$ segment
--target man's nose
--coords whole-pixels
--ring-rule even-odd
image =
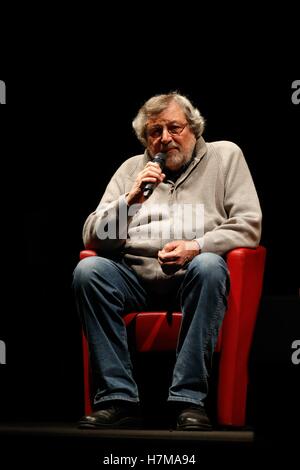
[[[164,143],[170,142],[172,139],[171,134],[169,132],[167,127],[164,127],[162,130],[161,138],[161,142]]]

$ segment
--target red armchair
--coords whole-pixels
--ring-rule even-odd
[[[230,274],[231,286],[228,301],[228,308],[221,329],[216,349],[220,354],[217,391],[217,416],[219,425],[238,426],[245,426],[248,376],[248,360],[262,289],[266,249],[260,245],[257,249],[242,248],[234,249],[228,253],[226,258]],[[181,312],[173,313],[171,323],[168,319],[166,310],[161,312],[133,312],[128,314],[123,318],[127,327],[134,319],[136,348],[138,352],[175,350],[181,321]],[[86,339],[83,334],[83,358],[85,414],[91,413],[89,357],[88,346]],[[93,250],[83,250],[80,254],[80,259],[97,254]]]

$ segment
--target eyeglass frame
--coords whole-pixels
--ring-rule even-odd
[[[163,133],[164,128],[166,128],[169,134],[173,136],[176,136],[181,135],[184,130],[189,124],[187,121],[184,125],[170,124],[163,126],[161,125],[153,126],[153,134],[154,132],[158,132],[160,133],[156,136],[150,134],[149,132],[150,131],[146,129],[146,132],[147,136],[153,138],[151,139],[156,139],[161,137]],[[169,126],[173,126],[175,128],[179,128],[181,130],[177,132],[174,132],[174,129],[173,130],[169,129]]]

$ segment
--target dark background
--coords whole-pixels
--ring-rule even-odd
[[[232,74],[224,66],[219,73],[210,73],[206,66],[195,69],[191,66],[178,70],[178,61],[167,61],[164,68],[135,65],[132,52],[124,54],[122,66],[104,64],[100,51],[94,66],[80,61],[68,68],[68,53],[59,63],[54,72],[50,65],[35,63],[34,72],[15,65],[12,73],[0,67],[0,78],[7,84],[7,107],[1,107],[2,203],[2,293],[0,327],[0,337],[7,345],[7,365],[1,365],[0,420],[77,420],[83,411],[80,328],[73,302],[71,287],[72,273],[82,248],[81,231],[87,215],[96,207],[113,171],[127,158],[143,151],[131,128],[131,122],[142,103],[154,94],[176,90],[188,96],[206,118],[207,124],[204,136],[207,141],[232,140],[242,148],[254,179],[264,215],[262,243],[268,249],[263,300],[256,331],[251,363],[252,388],[250,395],[250,420],[259,422],[270,417],[279,400],[289,404],[287,420],[293,422],[293,409],[299,407],[296,398],[300,366],[291,365],[291,342],[300,337],[297,297],[299,285],[297,270],[299,217],[297,160],[299,156],[299,124],[300,106],[293,105],[291,99],[293,78],[281,78],[275,74],[262,74],[236,69]]]

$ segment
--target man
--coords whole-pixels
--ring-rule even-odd
[[[156,301],[161,306],[177,294],[183,316],[176,355],[176,359],[168,399],[176,414],[177,430],[210,429],[211,425],[205,409],[211,360],[225,311],[229,285],[229,273],[223,256],[230,250],[239,247],[256,247],[260,241],[261,213],[259,202],[249,170],[239,146],[227,141],[208,143],[203,140],[204,119],[187,98],[175,92],[152,97],[142,106],[133,122],[136,135],[145,147],[145,154],[132,157],[123,163],[112,178],[97,209],[88,218],[84,226],[83,235],[85,247],[97,251],[99,256],[83,259],[74,272],[74,286],[78,308],[89,344],[95,387],[94,412],[80,420],[81,427],[128,427],[140,424],[138,388],[134,380],[122,315],[131,310],[145,310]],[[151,183],[154,189],[151,195],[144,192],[146,183]],[[165,161],[165,168],[155,162],[157,154]]]

